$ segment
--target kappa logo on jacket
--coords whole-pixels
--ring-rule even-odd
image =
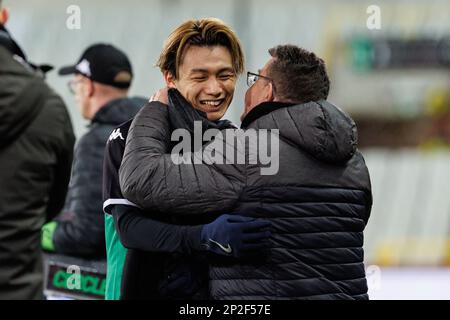
[[[114,139],[120,138],[122,140],[126,140],[123,137],[121,131],[120,133],[120,128],[118,128],[114,130],[113,131],[110,135],[109,137],[109,141],[116,140]]]

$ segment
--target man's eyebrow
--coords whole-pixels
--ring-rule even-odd
[[[230,72],[234,72],[234,69],[231,67],[226,67],[221,69],[220,68],[219,73],[227,71]]]
[[[192,74],[193,73],[207,73],[208,71],[209,70],[198,68],[197,69],[193,69],[189,72]]]
[[[190,70],[190,74],[197,73],[209,73],[209,70],[200,68],[195,68]],[[220,73],[228,71],[230,72],[234,72],[234,69],[231,67],[226,67],[221,69],[216,73]]]

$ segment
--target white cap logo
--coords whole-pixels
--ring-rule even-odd
[[[85,59],[84,59],[77,64],[75,68],[81,73],[89,77],[91,76],[90,63]]]

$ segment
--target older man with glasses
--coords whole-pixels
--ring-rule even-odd
[[[270,222],[268,246],[255,257],[248,257],[230,262],[222,260],[211,261],[209,272],[209,294],[212,299],[240,300],[255,299],[368,299],[366,277],[364,267],[363,232],[369,218],[372,202],[369,173],[362,156],[357,149],[357,136],[355,123],[349,116],[327,101],[330,84],[324,61],[311,52],[292,45],[282,45],[268,50],[271,58],[258,73],[248,73],[247,82],[250,87],[246,93],[241,128],[247,132],[262,133],[269,129],[275,138],[268,143],[266,135],[261,134],[259,144],[240,150],[245,150],[245,159],[249,159],[255,148],[270,150],[278,155],[277,171],[266,174],[261,170],[267,167],[267,163],[260,161],[242,163],[230,161],[228,150],[233,137],[227,129],[222,129],[223,133],[215,135],[214,142],[205,144],[204,148],[216,152],[215,161],[198,163],[196,153],[187,154],[187,161],[176,164],[170,151],[170,130],[160,130],[168,125],[169,119],[173,122],[173,113],[182,108],[177,103],[177,90],[168,90],[168,99],[161,94],[159,102],[152,102],[141,110],[131,124],[119,173],[121,190],[126,199],[144,210],[164,212],[164,218],[185,216],[191,219],[207,219],[222,213],[239,214],[245,217],[261,218]],[[193,113],[188,105],[183,112],[192,114],[185,119],[199,119],[204,127],[208,125],[208,121]]]

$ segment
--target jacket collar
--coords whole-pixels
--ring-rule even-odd
[[[178,90],[174,89],[170,89],[168,92],[169,106],[169,117],[173,128],[184,128],[193,134],[193,125],[195,121],[201,121],[203,130],[212,129],[216,129],[220,130],[230,128],[237,128],[234,124],[227,120],[223,120],[211,121],[207,119],[207,114],[192,107],[192,106],[181,94]]]
[[[14,55],[18,56],[25,61],[27,61],[26,57],[23,51],[22,50],[14,40],[11,36],[7,29],[1,24],[0,25],[0,46],[2,46],[6,48],[12,55]]]
[[[0,47],[4,47],[13,57],[17,61],[27,68],[35,71],[39,73],[43,76],[49,71],[53,69],[53,66],[46,64],[36,65],[27,60],[25,53],[23,51],[12,37],[4,25],[0,24]]]
[[[260,104],[255,107],[246,115],[241,124],[241,129],[245,129],[253,122],[259,118],[274,111],[282,108],[289,107],[295,105],[295,103],[273,102],[264,102]]]
[[[137,97],[125,97],[112,100],[107,103],[102,107],[96,113],[91,121],[90,126],[95,123],[115,125],[118,125],[129,120],[131,118],[133,118],[140,109],[148,100],[143,98]]]

